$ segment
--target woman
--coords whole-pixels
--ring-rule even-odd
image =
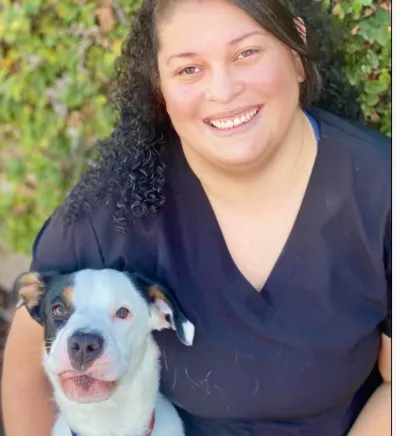
[[[379,135],[373,135],[321,110],[305,110],[319,92],[320,80],[304,24],[277,0],[148,1],[144,2],[118,65],[120,122],[110,138],[103,143],[97,165],[83,177],[66,202],[46,223],[34,244],[33,270],[57,269],[66,272],[88,267],[136,270],[170,287],[197,331],[193,348],[181,346],[170,331],[155,336],[162,351],[162,392],[177,406],[186,426],[187,435],[352,436],[390,435],[390,175],[389,144]],[[7,344],[3,384],[3,404],[7,436],[48,435],[53,419],[49,388],[40,366],[41,331],[22,310],[17,314]],[[382,378],[377,379],[377,361]]]

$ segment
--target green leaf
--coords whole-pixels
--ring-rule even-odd
[[[385,46],[388,44],[390,44],[390,31],[386,28],[388,27],[381,27],[377,29],[376,29],[374,33],[373,33],[375,41],[377,41],[381,46]]]
[[[383,70],[379,78],[379,82],[386,88],[384,89],[390,89],[391,83],[391,76],[388,70]]]
[[[374,25],[379,28],[380,27],[386,27],[384,28],[391,26],[391,16],[390,12],[380,7],[378,7],[374,16],[370,18],[373,22],[373,26]]]
[[[372,94],[377,95],[387,90],[387,84],[383,83],[380,82],[382,81],[374,80],[370,80],[365,83],[365,90],[368,94]]]
[[[375,51],[371,50],[368,50],[366,55],[368,64],[370,65],[372,69],[376,69],[379,67],[380,59],[378,55]]]
[[[333,15],[337,17],[342,20],[345,18],[345,12],[341,3],[337,3],[339,4],[336,4],[332,11]]]
[[[377,94],[367,94],[367,96],[365,98],[365,103],[369,106],[374,107],[379,101],[379,95]]]

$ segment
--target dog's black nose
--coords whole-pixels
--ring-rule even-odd
[[[84,367],[84,370],[91,365],[94,361],[100,357],[103,352],[103,346],[104,342],[103,337],[98,334],[92,333],[76,332],[68,339],[68,352],[71,364],[75,369],[80,370]]]

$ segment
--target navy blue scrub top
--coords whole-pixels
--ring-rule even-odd
[[[34,244],[33,270],[57,269],[64,272],[85,268],[113,268],[139,271],[169,287],[196,328],[195,345],[187,347],[180,343],[172,330],[154,333],[162,354],[161,391],[175,404],[185,423],[187,436],[291,436],[345,436],[378,381],[376,362],[382,333],[391,336],[390,291],[390,143],[382,135],[349,123],[318,109],[312,109],[309,114],[317,121],[318,153],[303,202],[290,236],[263,289],[258,293],[236,267],[228,250],[210,204],[199,181],[192,172],[177,141],[170,145],[165,206],[158,214],[134,219],[127,234],[117,233],[112,224],[112,207],[99,207],[82,217],[69,228],[61,222],[61,208],[45,223]]]

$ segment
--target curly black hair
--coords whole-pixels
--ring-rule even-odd
[[[156,80],[158,76],[157,55],[159,44],[156,33],[156,24],[160,18],[164,19],[179,0],[144,0],[142,6],[134,16],[129,34],[123,44],[120,56],[115,63],[115,90],[112,100],[119,115],[119,121],[111,135],[98,143],[98,157],[72,190],[63,206],[63,220],[69,225],[85,211],[100,205],[112,203],[114,224],[120,232],[127,232],[128,218],[156,213],[165,202],[164,187],[166,172],[166,147],[176,134],[166,111]],[[232,2],[257,19],[258,4],[265,4],[267,19],[267,29],[290,47],[298,51],[303,61],[309,84],[301,92],[301,102],[307,106],[316,98],[316,105],[338,115],[351,119],[360,119],[361,115],[357,102],[358,90],[352,88],[343,73],[343,54],[339,49],[342,36],[333,25],[331,16],[312,0],[288,0],[288,7],[279,0],[263,2],[259,0],[236,0]],[[289,26],[294,16],[301,16],[307,25],[310,41],[317,41],[318,61],[314,62],[314,51],[307,48],[294,26]],[[320,95],[319,86],[320,76],[322,83]],[[282,26],[282,20],[289,22]],[[278,21],[273,19],[275,13]]]

